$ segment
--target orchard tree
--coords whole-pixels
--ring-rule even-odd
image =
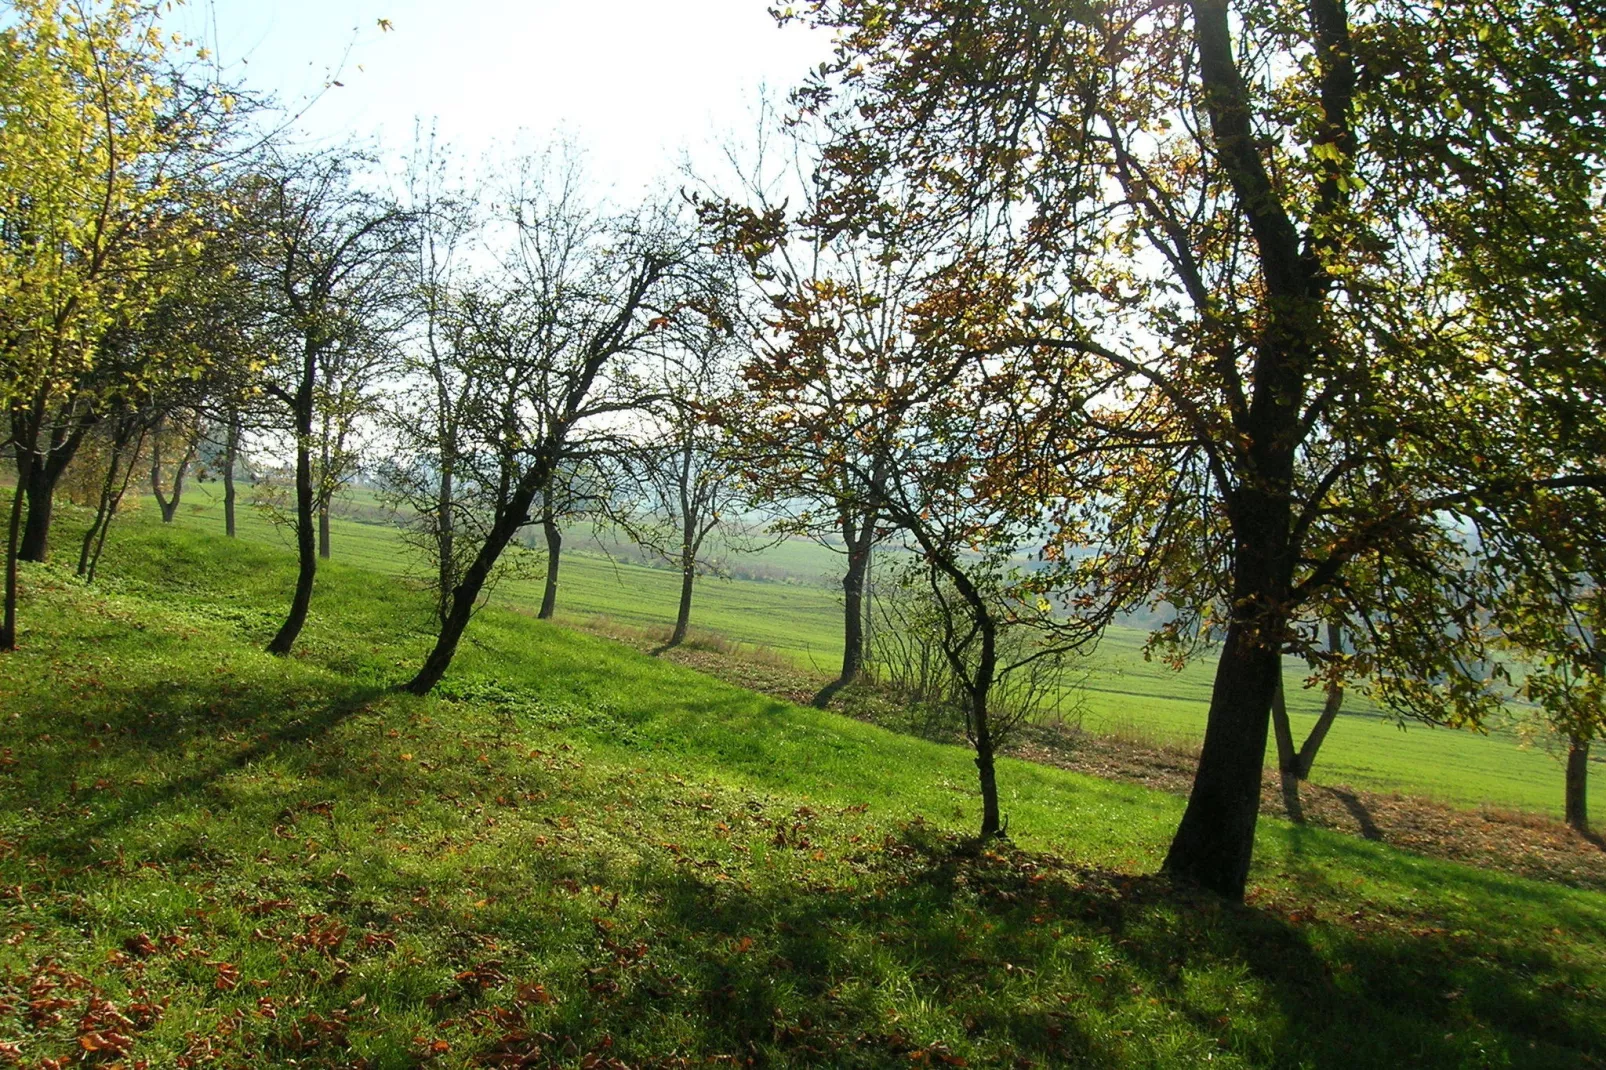
[[[155,379],[185,372],[160,354],[141,353],[159,363],[124,366],[110,359],[103,341],[109,331],[137,323],[162,294],[168,274],[194,254],[216,214],[196,209],[210,198],[203,167],[227,133],[230,99],[216,86],[192,87],[168,60],[156,5],[124,0],[69,5],[51,0],[17,0],[0,36],[0,402],[6,407],[5,441],[17,460],[17,477],[7,538],[4,623],[0,623],[0,650],[15,646],[16,561],[45,559],[54,489],[90,428],[118,406],[120,396]]]
[[[1601,125],[1575,119],[1598,114],[1605,87],[1596,19],[1559,16],[1543,3],[1498,0],[1454,6],[1194,0],[1176,5],[819,0],[802,15],[838,30],[838,57],[798,98],[841,131],[829,154],[833,212],[849,230],[865,217],[865,194],[894,174],[919,197],[918,219],[984,260],[1010,296],[992,305],[1017,326],[994,343],[1044,355],[1035,411],[1040,452],[1065,479],[1098,490],[1067,511],[1104,551],[1104,584],[1152,572],[1152,597],[1179,610],[1155,642],[1174,657],[1220,647],[1205,736],[1190,801],[1164,863],[1168,873],[1238,899],[1250,868],[1269,718],[1285,652],[1322,662],[1322,625],[1337,615],[1351,623],[1351,656],[1330,661],[1407,717],[1476,724],[1500,707],[1500,691],[1488,678],[1489,539],[1537,494],[1569,488],[1596,495],[1606,484],[1594,453],[1516,419],[1598,376],[1599,355],[1531,377],[1502,374],[1524,365],[1518,350],[1476,323],[1476,305],[1449,220],[1469,189],[1466,171],[1553,181],[1541,163],[1571,152],[1599,169]],[[1428,76],[1435,66],[1477,87],[1476,109],[1458,89],[1429,101],[1400,70]],[[1446,154],[1418,155],[1401,126],[1446,145]],[[1562,117],[1535,119],[1550,101]]]
[[[298,574],[289,614],[267,649],[273,654],[288,655],[307,618],[319,556],[316,534],[320,500],[326,503],[334,483],[329,477],[336,459],[327,426],[319,426],[320,399],[326,412],[349,380],[351,368],[368,369],[372,353],[382,351],[395,324],[404,284],[402,269],[408,218],[397,206],[363,187],[354,171],[360,160],[345,152],[271,159],[240,183],[237,195],[248,231],[241,270],[252,286],[263,311],[262,341],[269,347],[260,389],[279,403],[282,429],[290,438],[295,453],[294,522],[298,554]]]
[[[586,452],[589,442],[618,435],[618,423],[640,407],[640,394],[630,365],[676,317],[696,314],[674,303],[673,285],[695,258],[696,244],[666,208],[650,207],[631,215],[608,218],[581,203],[576,170],[534,162],[523,171],[510,202],[511,242],[499,279],[459,305],[465,329],[460,352],[472,362],[472,396],[463,408],[455,464],[480,517],[477,538],[462,551],[467,564],[454,582],[435,646],[405,690],[426,695],[443,676],[506,548],[534,518],[532,508],[567,458]]]

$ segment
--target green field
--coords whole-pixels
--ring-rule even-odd
[[[1541,748],[1522,748],[1511,734],[1481,735],[1417,725],[1403,727],[1378,713],[1358,696],[1350,697],[1350,711],[1332,730],[1313,775],[1314,782],[1423,796],[1460,805],[1521,809],[1561,816],[1562,762]],[[840,567],[840,556],[811,542],[794,540],[763,552],[762,559],[794,582],[701,580],[694,605],[693,625],[743,643],[776,651],[826,675],[840,663],[840,601],[818,581]],[[1207,659],[1178,673],[1141,657],[1142,631],[1114,627],[1093,660],[1080,700],[1085,727],[1097,731],[1122,731],[1187,745],[1202,737],[1213,666]],[[679,577],[669,571],[616,562],[582,547],[592,542],[582,530],[569,539],[583,549],[565,553],[558,611],[565,616],[602,615],[632,626],[665,628],[672,623],[679,592]],[[331,543],[336,560],[388,574],[415,574],[418,567],[392,527],[335,518]],[[189,530],[221,531],[221,508],[215,483],[190,488],[179,522]],[[1291,719],[1300,738],[1320,708],[1320,696],[1303,688],[1303,673],[1290,662],[1287,681]],[[507,580],[496,596],[506,605],[532,609],[540,604],[539,568],[532,578]],[[240,527],[243,537],[292,549],[287,533],[269,525],[259,512],[242,509]],[[1598,760],[1590,791],[1593,813],[1606,813],[1606,764]],[[359,498],[359,511],[367,514],[372,499]]]
[[[978,853],[963,840],[978,818],[970,753],[749,693],[618,645],[491,606],[477,620],[439,695],[421,701],[392,691],[428,649],[427,606],[410,587],[344,561],[322,569],[312,620],[291,659],[263,655],[293,577],[290,556],[248,541],[162,527],[146,512],[122,527],[94,588],[76,582],[65,565],[24,566],[21,649],[0,662],[0,879],[0,1060],[30,1066],[576,1067],[800,1066],[1371,1067],[1581,1067],[1606,1058],[1606,896],[1409,855],[1351,837],[1262,820],[1247,907],[1228,906],[1150,878],[1183,806],[1179,798],[1016,761],[999,764],[1012,841]]]

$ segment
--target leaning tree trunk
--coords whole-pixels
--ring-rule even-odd
[[[290,610],[285,621],[266,649],[269,653],[281,656],[288,655],[307,618],[316,575],[317,555],[314,527],[315,500],[310,445],[312,437],[313,391],[317,352],[311,345],[305,351],[302,379],[295,399],[296,437],[296,528],[298,559],[298,574]]]
[[[497,515],[478,552],[451,593],[451,600],[435,645],[422,666],[402,690],[420,696],[428,694],[445,674],[476,607],[480,595],[503,551],[526,522],[531,504],[555,466],[554,462],[534,465],[517,486],[507,504]]]
[[[225,522],[226,536],[230,538],[236,537],[236,491],[234,474],[239,452],[240,424],[238,411],[231,409],[228,415],[223,468]]]
[[[1579,832],[1587,835],[1590,831],[1587,809],[1587,786],[1590,740],[1575,734],[1569,737],[1569,748],[1566,767],[1565,788],[1565,819],[1568,825]]]
[[[543,596],[537,619],[550,620],[554,613],[558,587],[559,570],[562,545],[562,532],[549,512],[544,512],[541,520],[547,551],[546,574]]]
[[[1279,675],[1272,703],[1272,722],[1278,755],[1278,764],[1284,808],[1289,819],[1297,823],[1303,823],[1304,819],[1299,792],[1299,754],[1293,743],[1291,725],[1286,706],[1285,686],[1279,665]]]

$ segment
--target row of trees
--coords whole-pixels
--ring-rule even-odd
[[[786,14],[833,28],[839,52],[795,97],[796,113],[728,178],[624,212],[599,208],[563,154],[536,155],[474,184],[423,136],[400,184],[354,153],[295,153],[245,120],[239,94],[195,78],[163,48],[156,9],[127,0],[80,8],[29,0],[4,34],[0,334],[17,487],[10,514],[4,647],[15,644],[15,561],[44,558],[56,484],[87,441],[102,444],[101,508],[81,558],[89,571],[143,448],[166,512],[201,436],[222,442],[227,480],[247,451],[293,457],[297,582],[270,651],[288,654],[309,615],[333,495],[358,472],[361,440],[376,443],[436,593],[436,641],[406,690],[431,691],[526,529],[543,529],[552,614],[564,524],[600,516],[681,570],[680,640],[710,542],[769,511],[771,533],[814,536],[844,550],[844,664],[821,703],[864,671],[867,570],[875,546],[892,542],[930,608],[929,635],[977,756],[984,838],[1003,831],[994,760],[1001,732],[1023,709],[997,696],[1027,692],[1125,612],[1161,612],[1152,649],[1175,662],[1217,651],[1216,678],[1197,779],[1165,869],[1229,896],[1241,896],[1250,863],[1268,729],[1275,721],[1285,774],[1304,777],[1350,680],[1407,718],[1479,727],[1521,690],[1570,742],[1568,816],[1581,826],[1588,746],[1601,729],[1602,436],[1599,319],[1602,17],[1589,6],[1482,0],[1451,12],[1412,3],[1129,3],[816,0]],[[1328,692],[1328,714],[1301,749],[1279,715],[1285,655]]]

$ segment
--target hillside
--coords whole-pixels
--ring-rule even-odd
[[[426,607],[404,583],[337,562],[321,571],[312,624],[290,660],[260,654],[289,589],[289,555],[137,520],[117,536],[97,588],[85,590],[57,566],[26,569],[23,649],[0,664],[0,951],[0,1056],[24,1065],[583,1066],[808,1065],[1363,1066],[1597,1066],[1606,1056],[1606,897],[1407,855],[1340,835],[1263,821],[1249,906],[1231,909],[1150,878],[1182,804],[1168,795],[1014,761],[1000,767],[1012,841],[978,855],[963,843],[976,809],[967,753],[743,691],[619,646],[492,607],[481,615],[441,695],[418,701],[387,690],[424,652]]]
[[[1325,745],[1312,777],[1315,783],[1431,798],[1462,807],[1514,808],[1560,817],[1563,774],[1559,758],[1540,747],[1523,748],[1509,731],[1487,735],[1394,723],[1355,692],[1346,699],[1346,712]],[[692,623],[698,630],[789,661],[827,681],[841,663],[841,603],[825,583],[841,559],[823,547],[795,539],[755,556],[748,566],[786,581],[703,579],[696,594]],[[1143,631],[1115,626],[1089,663],[1079,668],[1065,704],[1090,731],[1194,747],[1202,736],[1214,666],[1207,656],[1179,673],[1142,657]],[[673,621],[679,580],[672,572],[600,557],[584,529],[570,533],[561,573],[559,617],[587,628],[665,628]],[[357,490],[333,526],[335,559],[394,575],[417,575],[416,561],[371,495]],[[199,484],[189,489],[178,522],[191,531],[221,533],[222,515],[215,484]],[[501,605],[534,610],[541,601],[540,561],[532,556],[525,574],[509,577],[494,595]],[[1320,695],[1303,687],[1303,670],[1291,661],[1286,670],[1291,718],[1301,739],[1319,710]],[[241,510],[241,535],[268,546],[289,547],[288,537],[253,510]],[[1591,790],[1594,812],[1606,814],[1606,755],[1598,755]]]

